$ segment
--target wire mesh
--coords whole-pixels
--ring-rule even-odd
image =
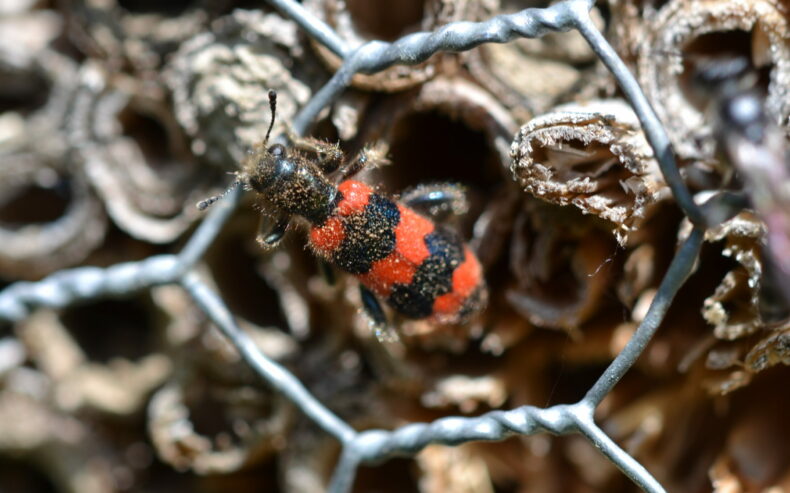
[[[328,489],[334,493],[350,491],[359,464],[377,463],[395,456],[411,456],[430,444],[458,445],[470,441],[499,441],[511,436],[547,432],[559,435],[581,434],[644,491],[660,492],[665,490],[642,465],[611,440],[596,424],[593,418],[596,407],[636,361],[661,323],[673,299],[692,269],[702,244],[705,218],[681,179],[667,135],[632,75],[591,21],[588,12],[593,3],[589,0],[567,0],[545,9],[527,9],[514,14],[497,16],[485,22],[455,22],[432,32],[413,33],[392,43],[373,41],[354,48],[345,45],[334,31],[293,0],[271,0],[272,4],[301,26],[310,36],[344,59],[342,66],[295,118],[292,128],[303,135],[321,110],[337,99],[356,73],[375,73],[396,64],[416,64],[441,51],[464,51],[485,43],[504,43],[521,37],[534,38],[550,32],[578,30],[615,77],[636,111],[678,205],[696,227],[676,254],[644,319],[628,343],[579,403],[541,408],[526,406],[506,411],[493,411],[474,418],[448,417],[429,423],[415,423],[393,430],[357,431],[329,410],[289,371],[263,354],[235,321],[232,313],[219,297],[197,274],[195,266],[237,205],[241,192],[237,188],[212,210],[178,255],[161,255],[105,268],[85,267],[62,271],[37,282],[17,282],[0,292],[0,319],[16,322],[28,317],[34,307],[64,307],[89,299],[123,295],[165,284],[180,284],[241,353],[242,357],[270,386],[293,402],[303,413],[342,444],[342,453]]]

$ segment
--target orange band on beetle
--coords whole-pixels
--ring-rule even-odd
[[[425,243],[425,236],[434,231],[435,227],[431,221],[419,215],[412,210],[398,203],[400,215],[400,220],[395,229],[396,240],[396,244],[395,248],[397,252],[410,262],[418,266],[427,258],[431,255]]]
[[[317,252],[325,256],[330,256],[333,251],[340,245],[345,237],[345,234],[342,222],[339,217],[330,217],[321,227],[313,227],[310,231],[310,240]]]
[[[402,284],[406,285],[411,283],[417,269],[417,266],[405,259],[395,251],[385,258],[373,263],[370,271],[366,274],[359,277],[363,283],[370,288],[377,294],[384,297],[388,297],[394,284]]]
[[[482,276],[482,268],[476,256],[470,251],[468,247],[465,247],[465,259],[463,263],[454,270],[452,278],[453,293],[464,299],[469,296],[480,283]]]
[[[454,291],[437,297],[434,301],[433,306],[433,317],[438,318],[445,318],[449,315],[454,315],[459,311],[463,303],[464,298],[457,295]]]
[[[369,198],[373,191],[370,187],[363,183],[352,180],[346,180],[339,185],[338,189],[342,194],[342,199],[338,205],[338,213],[343,216],[353,215],[352,214],[364,212],[365,208],[368,204]]]

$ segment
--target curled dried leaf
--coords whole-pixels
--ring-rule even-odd
[[[766,370],[778,365],[790,366],[790,322],[786,321],[778,325],[768,328],[747,338],[732,342],[718,344],[711,349],[707,356],[706,367],[713,370],[728,370],[727,374],[710,378],[705,384],[710,393],[723,395],[752,384],[755,377]]]
[[[151,400],[149,408],[148,428],[159,456],[178,470],[190,470],[201,475],[233,472],[259,461],[275,450],[290,426],[293,412],[290,404],[281,396],[249,387],[226,388],[218,383],[212,384],[193,377],[189,381],[177,380],[158,390]]]
[[[562,205],[573,205],[584,213],[596,215],[614,224],[613,232],[621,245],[625,245],[629,234],[650,205],[666,196],[666,188],[650,148],[640,130],[634,113],[623,101],[597,101],[584,106],[568,105],[555,108],[552,112],[534,119],[522,127],[511,146],[512,163],[511,170],[519,184],[529,193],[543,200]]]
[[[35,279],[62,268],[71,266],[88,256],[104,238],[107,221],[99,202],[90,190],[86,177],[68,162],[51,161],[48,156],[31,151],[3,157],[3,166],[0,170],[0,271],[9,276],[22,278]]]
[[[778,364],[790,366],[790,322],[783,327],[774,329],[771,334],[759,341],[747,354],[745,358],[745,362],[746,368],[755,373],[762,371]]]
[[[694,67],[695,58],[729,54],[735,51],[749,58],[753,66],[759,69],[770,69],[770,80],[767,87],[766,108],[777,122],[786,122],[790,112],[790,99],[787,94],[790,83],[790,46],[786,41],[790,35],[790,25],[779,0],[705,0],[690,2],[683,0],[673,0],[663,6],[645,30],[639,53],[638,76],[641,85],[659,117],[665,124],[677,152],[683,157],[696,158],[711,158],[714,146],[710,124],[693,102],[692,94],[686,89],[690,71]]]
[[[765,238],[765,225],[751,211],[744,211],[731,219],[706,232],[706,240],[713,242],[724,241],[722,255],[736,260],[740,265],[735,269],[727,273],[713,294],[704,300],[702,313],[707,322],[714,326],[714,333],[717,338],[731,340],[756,332],[764,326],[760,310],[760,291],[763,272],[761,250],[761,244]]]
[[[607,265],[616,248],[614,241],[598,224],[573,210],[529,200],[515,221],[510,253],[510,265],[517,284],[506,292],[510,305],[535,325],[574,331],[602,307],[601,301],[612,276]]]
[[[193,188],[199,178],[197,166],[185,148],[182,136],[171,114],[166,112],[162,94],[152,96],[149,88],[137,87],[132,84],[112,84],[105,73],[98,65],[89,63],[83,66],[80,75],[80,86],[76,94],[70,123],[69,142],[76,158],[81,162],[87,176],[103,201],[107,211],[117,225],[133,237],[155,243],[171,242],[187,229],[199,215],[192,205],[201,192]],[[154,143],[148,135],[157,135],[162,141]]]
[[[234,169],[234,164],[242,161],[247,151],[264,139],[270,119],[267,88],[277,90],[277,119],[274,130],[275,134],[283,132],[296,113],[309,99],[313,83],[320,77],[306,55],[298,37],[297,25],[275,14],[265,15],[261,12],[238,10],[213,24],[213,31],[200,34],[184,43],[170,61],[165,73],[165,81],[173,92],[175,115],[179,123],[192,139],[191,151],[221,169]]]
[[[83,171],[69,156],[63,127],[68,120],[67,106],[75,90],[77,68],[73,61],[52,51],[46,50],[31,55],[30,66],[25,67],[24,75],[17,73],[0,84],[0,99],[13,101],[20,106],[12,106],[0,116],[0,249],[0,271],[11,278],[36,279],[62,268],[71,266],[87,257],[104,238],[107,222],[106,217]],[[20,92],[24,88],[31,93]]]

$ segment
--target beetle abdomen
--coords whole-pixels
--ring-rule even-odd
[[[374,192],[366,184],[349,179],[338,186],[337,205],[324,222],[311,228],[310,243],[316,253],[344,270],[357,276],[362,283],[396,310],[407,317],[417,319],[429,318],[442,323],[458,323],[484,307],[486,290],[479,261],[455,232],[437,225],[406,206]]]

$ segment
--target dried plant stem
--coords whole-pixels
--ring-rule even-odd
[[[651,304],[646,316],[627,344],[584,397],[583,402],[587,402],[595,408],[637,360],[660,325],[676,294],[689,275],[698,256],[704,237],[704,230],[698,227],[693,229],[689,237],[677,253],[660,285],[657,293]]]
[[[695,225],[703,226],[706,222],[701,210],[695,203],[679,172],[670,140],[666,131],[634,77],[604,37],[602,33],[595,28],[587,12],[579,9],[574,18],[576,27],[584,37],[601,60],[614,75],[627,99],[632,104],[645,132],[647,138],[653,148],[662,173],[676,200],[683,211]]]
[[[428,423],[413,423],[392,431],[374,430],[358,432],[318,401],[293,374],[263,354],[250,337],[239,328],[225,304],[192,270],[234,210],[241,193],[238,187],[208,215],[180,254],[155,256],[106,268],[84,267],[59,272],[36,283],[15,283],[0,292],[0,320],[17,321],[28,316],[32,308],[39,306],[64,307],[83,300],[115,295],[125,295],[157,285],[179,283],[236,347],[245,361],[271,386],[297,405],[312,421],[341,442],[343,451],[329,490],[338,493],[351,490],[357,464],[379,462],[394,456],[412,455],[431,443],[455,445],[471,441],[498,441],[514,435],[527,435],[547,431],[554,434],[581,433],[640,487],[651,492],[664,491],[654,478],[634,459],[616,445],[593,421],[593,410],[635,362],[661,323],[674,297],[689,274],[700,250],[705,222],[702,212],[694,203],[680,176],[667,135],[634,78],[590,20],[591,0],[567,0],[545,9],[527,9],[514,14],[498,16],[482,23],[460,22],[448,24],[434,32],[410,34],[393,43],[369,42],[351,52],[332,30],[293,0],[271,0],[272,4],[286,13],[318,41],[344,59],[344,64],[294,119],[293,126],[296,133],[303,134],[316,119],[321,110],[336,100],[356,73],[374,73],[396,64],[416,64],[441,51],[464,51],[485,43],[502,43],[521,37],[534,38],[553,31],[578,29],[617,79],[636,112],[656,155],[665,178],[681,208],[696,226],[675,257],[643,322],[627,345],[581,401],[572,405],[559,405],[544,409],[526,406],[506,411],[494,411],[475,418],[447,417]]]
[[[345,444],[356,434],[354,430],[319,402],[301,383],[297,378],[283,367],[264,355],[249,336],[238,327],[231,314],[217,294],[212,291],[195,273],[185,275],[181,283],[184,288],[222,331],[240,352],[245,361],[275,389],[297,405],[312,420],[330,434]]]

